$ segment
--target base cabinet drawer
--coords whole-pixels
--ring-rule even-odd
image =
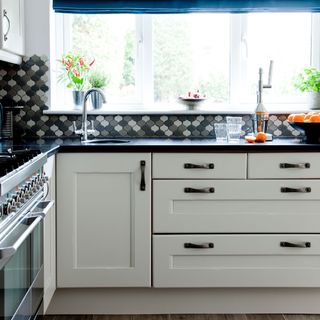
[[[247,174],[247,154],[227,154],[223,153],[219,154],[215,153],[183,153],[179,154],[155,153],[153,156],[153,178],[158,179],[245,179]]]
[[[248,154],[248,179],[294,179],[298,178],[307,179],[311,179],[320,178],[320,153],[288,153]]]
[[[320,235],[294,234],[280,234],[277,235],[153,235],[153,282],[154,286],[167,288],[174,287],[320,287]]]
[[[320,181],[310,180],[270,180],[266,181],[258,180],[158,180],[153,182],[153,233],[160,233],[318,233],[320,229]]]

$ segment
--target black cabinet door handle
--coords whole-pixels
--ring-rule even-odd
[[[209,243],[196,244],[194,243],[184,243],[184,248],[190,249],[188,248],[197,249],[207,249],[214,248],[214,243],[209,242]]]
[[[184,166],[185,169],[214,169],[214,163],[204,164],[198,165],[200,164],[185,163]]]
[[[140,185],[140,189],[141,191],[145,191],[146,190],[145,173],[145,169],[146,163],[143,159],[142,161],[140,161],[141,177]]]
[[[311,188],[310,187],[298,188],[282,187],[281,188],[281,193],[309,193],[311,192]]]
[[[279,167],[282,169],[293,168],[303,169],[307,169],[311,167],[310,163],[280,163]]]
[[[297,243],[282,241],[284,242],[280,242],[280,246],[282,247],[293,248],[309,248],[311,247],[311,243],[309,242],[305,242]]]
[[[212,187],[198,189],[194,188],[186,187],[185,189],[184,187],[184,192],[187,193],[214,193],[215,191],[216,190]]]

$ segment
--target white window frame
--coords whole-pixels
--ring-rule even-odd
[[[152,45],[152,15],[136,15],[137,51],[136,58],[136,84],[137,94],[135,98],[117,100],[111,103],[117,111],[133,111],[154,112],[154,108],[153,91],[154,91],[153,80]],[[214,110],[227,111],[236,111],[238,112],[247,111],[247,106],[241,104],[243,91],[241,85],[244,81],[246,77],[245,73],[248,53],[247,36],[247,15],[230,15],[230,72],[229,77],[230,91],[229,104],[225,105],[220,104],[213,106]],[[55,14],[55,58],[50,60],[55,66],[54,61],[63,55],[63,53],[70,50],[71,38],[70,34],[71,26],[70,15]],[[312,14],[311,56],[310,61],[311,65],[320,69],[320,14]],[[62,96],[57,94],[56,80],[57,70],[52,67],[52,89],[51,110],[66,110],[66,103],[65,99],[58,100],[57,97]],[[299,103],[294,107],[291,102],[290,108],[299,110],[304,108]],[[66,88],[63,96],[68,96]],[[281,104],[280,108],[285,109]],[[72,106],[70,102],[70,111]],[[278,105],[277,110],[280,111]]]

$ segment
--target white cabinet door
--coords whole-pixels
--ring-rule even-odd
[[[151,280],[151,155],[146,153],[135,154],[129,153],[70,153],[58,155],[57,170],[57,196],[58,200],[57,211],[57,281],[58,287],[145,287],[150,286]]]
[[[54,204],[47,214],[44,221],[44,313],[49,305],[55,291],[56,287],[56,219],[55,202]],[[47,199],[55,201],[55,156],[51,156],[48,160],[44,167],[45,174],[48,178],[49,185],[49,189]]]
[[[1,0],[1,24],[0,22],[1,30],[0,43],[1,49],[17,55],[23,55],[25,50],[24,49],[24,0]]]

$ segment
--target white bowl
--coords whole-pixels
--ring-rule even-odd
[[[180,103],[186,106],[191,110],[193,110],[200,106],[206,99],[207,98],[195,98],[187,97],[189,98],[179,97],[178,99]]]

